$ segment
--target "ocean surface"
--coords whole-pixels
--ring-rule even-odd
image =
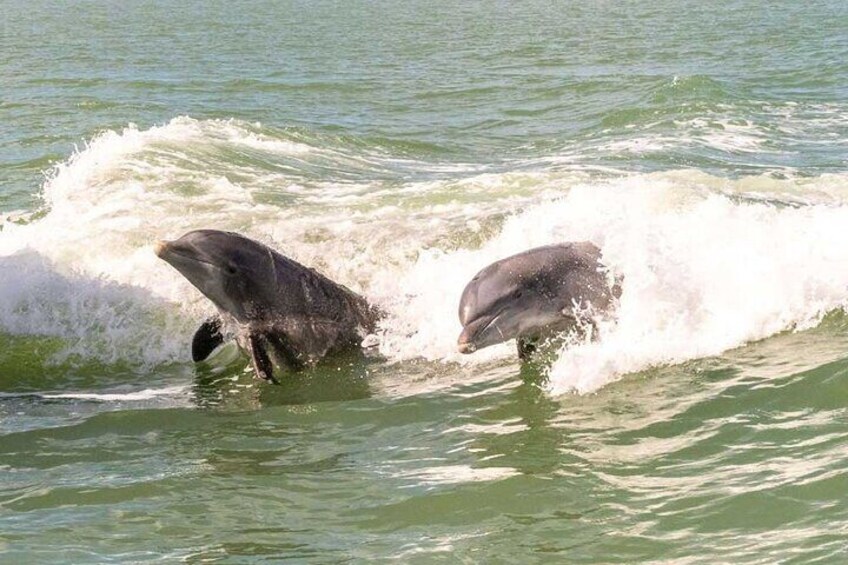
[[[751,1],[454,2],[2,0],[0,22],[0,563],[227,563],[393,561],[404,563],[846,563],[848,551],[848,2],[833,0],[767,3]],[[203,365],[190,362],[189,339],[213,306],[153,252],[153,244],[201,227],[243,232],[359,291],[388,313],[376,334],[379,356],[345,359],[284,378],[280,387],[255,381],[246,359],[231,345]],[[476,271],[497,259],[539,245],[572,240],[595,241],[606,265],[625,282],[615,318],[599,324],[597,341],[573,339],[545,359],[521,366],[510,343],[463,356],[456,352],[458,295]]]

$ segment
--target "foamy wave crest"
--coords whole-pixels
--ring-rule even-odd
[[[121,132],[105,131],[56,168],[42,188],[47,213],[26,223],[5,222],[0,237],[0,329],[10,333],[52,335],[64,338],[70,343],[67,352],[112,361],[123,359],[154,363],[183,358],[186,346],[173,338],[190,331],[187,319],[202,315],[210,309],[179,277],[162,269],[152,252],[152,243],[162,237],[177,235],[193,227],[214,225],[227,229],[238,229],[250,219],[274,217],[276,208],[255,203],[250,188],[204,168],[186,156],[186,151],[201,151],[216,142],[257,144],[257,134],[230,122],[203,122],[179,117],[168,124],[141,132],[132,125]]]
[[[681,171],[628,177],[610,181],[574,184],[561,197],[532,206],[509,217],[498,234],[475,250],[426,250],[398,281],[396,292],[405,299],[394,309],[389,331],[383,342],[384,353],[396,358],[422,357],[470,363],[515,357],[512,346],[497,346],[464,358],[455,352],[455,339],[460,330],[456,310],[462,289],[475,272],[492,261],[532,247],[556,242],[590,240],[601,246],[604,262],[625,281],[615,319],[599,321],[599,340],[566,346],[549,371],[551,393],[590,392],[627,373],[712,355],[788,329],[811,327],[827,312],[848,304],[848,251],[841,236],[848,219],[844,196],[846,177],[828,176],[815,181],[780,181],[764,177],[727,182],[696,172]],[[762,201],[763,191],[796,195],[791,206]],[[826,203],[798,205],[803,195]]]
[[[265,242],[285,253],[376,299],[392,304],[392,297],[380,295],[378,281],[404,271],[422,247],[452,244],[457,225],[465,229],[469,217],[483,219],[500,213],[499,206],[530,200],[537,185],[485,176],[476,181],[453,178],[443,181],[381,184],[367,180],[359,183],[312,185],[303,197],[288,198],[305,192],[283,173],[267,171],[287,159],[316,154],[326,160],[335,158],[339,150],[293,144],[263,134],[258,126],[241,122],[177,118],[166,124],[141,131],[133,125],[121,131],[105,131],[55,169],[42,188],[46,211],[23,222],[4,221],[0,235],[0,332],[56,336],[67,340],[66,353],[112,362],[119,360],[152,364],[186,359],[189,338],[199,320],[212,311],[212,305],[171,268],[156,258],[151,247],[157,239],[175,238],[192,229],[213,228],[240,232]],[[238,156],[259,149],[268,153],[267,160],[245,165]],[[494,201],[468,202],[490,192]],[[486,232],[478,224],[469,233]],[[427,226],[427,238],[421,236],[421,226]]]
[[[650,367],[714,355],[787,329],[804,328],[817,324],[825,313],[848,304],[848,250],[842,240],[848,216],[848,207],[815,205],[792,207],[734,200],[723,194],[688,192],[677,183],[636,178],[601,189],[579,187],[547,210],[561,221],[580,225],[580,234],[602,245],[604,261],[625,279],[616,321],[602,323],[599,340],[566,348],[550,370],[550,386],[553,393],[592,391],[621,375]]]
[[[598,178],[585,171],[522,171],[480,174],[472,168],[427,180],[364,180],[310,185],[307,198],[293,199],[292,179],[273,170],[274,160],[253,165],[222,157],[258,148],[283,160],[325,151],[320,147],[288,145],[251,124],[181,118],[143,132],[133,127],[100,135],[56,170],[43,186],[46,213],[25,223],[5,222],[0,234],[0,332],[59,336],[68,340],[68,352],[113,361],[156,363],[185,360],[192,330],[213,308],[191,285],[154,255],[151,244],[201,227],[238,231],[262,241],[367,296],[389,313],[381,326],[379,348],[391,362],[419,358],[472,365],[516,359],[511,343],[463,356],[456,351],[458,300],[465,285],[478,270],[498,259],[539,245],[589,239],[601,247],[605,263],[625,281],[615,321],[600,323],[599,340],[566,347],[550,369],[551,392],[592,391],[625,373],[717,353],[786,329],[814,325],[824,312],[844,306],[848,292],[848,252],[840,237],[848,218],[848,177],[841,175],[779,180],[766,175],[727,180],[692,170]]]

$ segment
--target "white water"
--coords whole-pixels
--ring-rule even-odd
[[[204,226],[238,231],[261,240],[368,296],[389,312],[380,333],[380,349],[391,362],[417,358],[471,364],[515,357],[512,343],[461,357],[454,347],[460,329],[456,309],[462,289],[475,272],[496,259],[536,246],[566,240],[590,240],[601,246],[605,263],[625,280],[616,321],[601,323],[600,340],[568,346],[549,370],[551,392],[591,391],[623,375],[658,365],[713,355],[787,329],[814,325],[826,311],[845,306],[848,295],[848,249],[842,237],[848,221],[848,176],[782,180],[761,176],[729,181],[690,170],[599,179],[569,171],[479,173],[472,168],[454,167],[449,180],[391,183],[368,179],[368,166],[383,173],[394,161],[360,157],[265,135],[260,125],[178,118],[159,128],[103,133],[56,170],[42,187],[48,213],[24,226],[5,221],[0,232],[0,325],[5,333],[60,336],[68,340],[68,352],[103,360],[153,364],[187,359],[189,336],[210,305],[171,268],[153,256],[152,242]],[[281,158],[356,166],[360,181],[330,179],[312,183],[263,168],[228,164],[216,154],[249,151],[271,163]]]
[[[84,392],[50,393],[38,394],[34,393],[18,394],[12,394],[0,393],[0,398],[26,398],[31,397],[47,399],[85,400],[107,402],[142,401],[154,399],[163,396],[179,396],[184,395],[189,392],[189,387],[183,386],[174,386],[155,389],[145,389],[137,391],[124,393],[92,393]]]

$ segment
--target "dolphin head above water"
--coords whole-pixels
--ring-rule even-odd
[[[498,261],[481,270],[469,283],[464,290],[460,301],[459,316],[463,329],[458,339],[458,348],[461,353],[471,353],[479,349],[515,338],[519,339],[519,353],[523,353],[521,339],[534,339],[571,328],[582,316],[576,307],[590,306],[603,310],[610,305],[615,289],[611,289],[600,261],[600,250],[592,243],[580,242],[536,248]]]
[[[173,266],[221,310],[231,315],[240,322],[245,323],[259,315],[258,305],[271,303],[275,300],[276,288],[275,262],[272,251],[264,245],[235,233],[212,230],[195,230],[173,241],[161,241],[156,244],[155,251],[158,256]]]

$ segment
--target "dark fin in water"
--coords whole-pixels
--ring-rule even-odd
[[[526,362],[537,350],[537,340],[532,338],[519,338],[516,340],[519,359]]]
[[[291,348],[289,344],[286,343],[285,338],[275,334],[265,334],[265,339],[273,349],[280,364],[284,364],[290,371],[297,371],[303,368],[304,364],[298,357]]]
[[[219,316],[212,316],[203,322],[194,335],[192,341],[192,358],[194,362],[199,362],[205,360],[218,347],[223,344],[224,338],[221,331],[223,322]]]
[[[251,333],[247,338],[250,357],[256,374],[259,378],[278,385],[278,381],[273,377],[273,366],[267,352],[261,335],[256,333]]]

